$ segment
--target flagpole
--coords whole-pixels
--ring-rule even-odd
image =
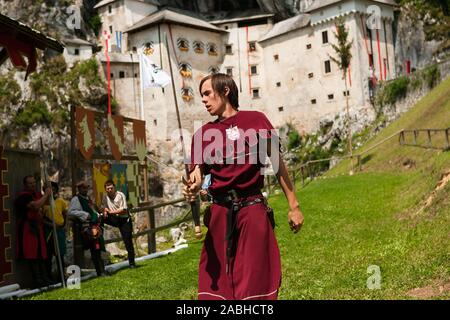
[[[52,219],[53,239],[53,243],[56,253],[57,261],[60,273],[62,286],[66,288],[65,278],[64,273],[64,267],[62,263],[62,259],[61,254],[59,247],[58,238],[55,219],[55,205],[53,195],[53,190],[50,195],[49,202],[49,208],[51,215]],[[44,154],[43,142],[42,137],[40,139],[41,155],[43,158],[44,184],[49,184],[49,179],[46,161]],[[52,189],[51,185],[50,186]]]
[[[169,46],[167,37],[166,33],[165,38],[166,48],[167,52],[172,82],[172,86],[175,104],[179,131],[182,150],[183,156],[183,162],[186,158],[186,154],[182,129],[177,98],[175,86],[175,80],[172,68],[172,65],[170,57]],[[196,238],[199,239],[202,237],[202,233],[200,225],[200,217],[199,208],[197,205],[196,201],[192,201],[194,202],[190,202],[191,209],[195,227],[194,229]],[[186,180],[190,181],[188,164],[185,164],[185,168]]]
[[[104,34],[106,39],[105,40],[105,54],[107,62],[107,82],[108,102],[108,107],[107,105],[108,111],[108,115],[110,115],[112,114],[111,107],[111,72],[110,65],[109,48],[109,44],[110,34],[109,36],[105,30]]]
[[[139,50],[138,48],[139,62],[140,82],[140,119],[145,121],[144,108],[144,91],[143,76],[143,72],[142,59],[143,51],[141,47]]]

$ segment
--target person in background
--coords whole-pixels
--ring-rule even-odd
[[[91,254],[91,258],[94,264],[98,276],[106,276],[104,263],[101,257],[101,252],[106,251],[103,236],[103,231],[100,222],[100,216],[95,210],[93,202],[88,195],[89,185],[86,181],[82,181],[77,184],[78,194],[71,199],[68,211],[68,216],[78,219],[82,224],[82,233],[84,241],[84,245],[85,249],[89,249]]]
[[[56,233],[59,251],[63,268],[65,267],[64,256],[66,253],[66,231],[65,233],[66,216],[68,208],[68,203],[58,195],[59,191],[59,185],[55,182],[51,182],[52,191],[55,205],[53,214],[50,209],[50,205],[45,205],[43,209],[44,213],[44,220],[47,248],[46,271],[52,280],[52,274],[53,256],[55,257],[58,270],[58,277],[54,280],[61,281],[61,275],[64,275],[64,270],[60,270],[60,267],[54,241],[53,219],[56,225]]]
[[[135,253],[132,238],[133,229],[131,216],[129,214],[127,206],[126,197],[122,192],[116,190],[114,182],[111,180],[107,180],[104,185],[106,193],[103,197],[102,202],[102,211],[105,218],[104,221],[108,225],[119,228],[123,240],[128,254],[129,268],[136,268],[135,259]]]
[[[54,284],[49,278],[46,272],[44,263],[47,256],[47,252],[44,231],[42,207],[46,204],[51,194],[51,188],[46,186],[44,195],[35,190],[37,186],[35,176],[28,175],[23,178],[23,190],[17,196],[14,203],[15,211],[17,218],[17,230],[16,255],[18,259],[27,261],[31,271],[34,289]]]

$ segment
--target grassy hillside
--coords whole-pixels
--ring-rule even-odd
[[[432,194],[442,175],[450,170],[450,152],[445,152],[414,147],[399,146],[397,139],[393,139],[368,154],[362,171],[352,176],[340,175],[348,170],[348,162],[343,162],[327,174],[328,178],[317,180],[297,191],[305,217],[305,225],[299,234],[292,234],[287,224],[287,203],[281,195],[274,196],[269,200],[276,213],[277,224],[276,232],[282,256],[283,279],[280,294],[280,299],[406,299],[417,298],[450,299],[450,182]],[[145,262],[136,270],[123,270],[111,277],[95,279],[82,284],[82,290],[58,290],[34,296],[33,299],[196,299],[197,268],[201,245],[200,241],[190,241],[189,248],[162,258]],[[450,79],[447,79],[416,106],[396,122],[392,124],[360,150],[365,150],[402,128],[442,128],[450,126]],[[381,289],[370,290],[367,286],[369,266],[380,267]],[[424,207],[424,202],[433,194],[428,206]]]

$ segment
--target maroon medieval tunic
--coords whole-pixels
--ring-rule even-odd
[[[208,229],[201,255],[199,266],[199,276],[198,299],[231,299],[235,300],[248,299],[276,299],[281,281],[281,265],[279,251],[273,229],[268,217],[265,203],[259,203],[241,208],[236,215],[234,239],[234,254],[227,260],[227,243],[226,239],[228,206],[214,203],[211,207],[211,216],[204,219]],[[264,184],[264,176],[260,173],[265,159],[260,158],[257,151],[263,141],[271,138],[273,127],[264,114],[256,111],[240,111],[236,114],[222,121],[209,122],[194,134],[191,153],[191,165],[200,164],[205,174],[211,174],[211,183],[209,190],[213,197],[219,197],[234,188],[247,201],[261,197],[261,190]]]
[[[27,207],[30,202],[39,200],[42,196],[40,193],[23,191],[18,194],[18,195],[15,201],[15,205],[17,217],[17,239],[16,254],[18,259],[46,259],[47,255],[43,224],[43,217],[40,210],[34,210]]]

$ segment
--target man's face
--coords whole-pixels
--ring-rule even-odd
[[[105,190],[108,195],[109,196],[113,196],[115,193],[115,189],[114,185],[106,185],[105,188]]]
[[[36,190],[36,181],[34,177],[28,177],[25,182],[25,184],[24,186],[26,191],[30,191],[32,192]]]
[[[84,196],[87,196],[88,194],[88,187],[86,186],[80,186],[79,188],[78,186],[79,193]]]
[[[208,78],[203,84],[201,90],[202,102],[211,116],[221,115],[225,110],[226,105],[224,100],[213,90],[212,85],[212,80]]]

